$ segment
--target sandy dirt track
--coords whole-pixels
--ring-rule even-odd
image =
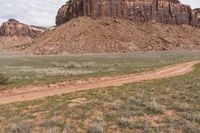
[[[85,80],[81,80],[71,81],[61,82],[54,84],[38,86],[29,86],[18,88],[9,89],[9,90],[0,91],[0,105],[14,102],[18,102],[32,100],[39,99],[50,96],[59,95],[66,93],[74,92],[84,90],[92,89],[97,88],[101,88],[111,86],[120,86],[127,83],[140,82],[140,81],[157,79],[171,77],[185,74],[193,70],[195,65],[199,63],[200,63],[200,61],[191,61],[193,62],[189,62],[172,65],[165,67],[152,71],[138,73],[127,75],[112,76],[91,78]]]

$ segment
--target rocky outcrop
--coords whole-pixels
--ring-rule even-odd
[[[18,21],[14,19],[9,19],[8,21],[2,24],[2,26],[0,26],[0,49],[8,49],[16,47],[23,46],[25,44],[31,43],[33,40],[45,30],[45,28],[36,26],[31,26],[21,23]]]
[[[193,11],[193,16],[197,19],[194,19],[193,24],[193,25],[197,25],[195,26],[200,27],[200,8],[195,9]]]
[[[9,37],[16,36],[21,37],[25,37],[27,36],[33,38],[37,36],[38,34],[42,33],[45,29],[41,27],[31,26],[29,26],[25,24],[21,23],[18,21],[14,19],[9,19],[7,22],[3,23],[1,27],[0,28],[0,36],[5,36]]]
[[[101,16],[115,17],[122,18],[130,20],[135,21],[145,22],[153,20],[161,23],[170,24],[186,24],[197,27],[200,27],[199,9],[194,10],[193,11],[189,5],[187,5],[181,4],[179,0],[70,0],[64,5],[59,9],[56,19],[56,24],[59,25],[64,23],[70,20],[75,17],[82,16],[100,17]]]

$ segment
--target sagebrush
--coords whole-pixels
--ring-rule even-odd
[[[0,74],[0,85],[3,85],[8,84],[9,78],[3,74]]]

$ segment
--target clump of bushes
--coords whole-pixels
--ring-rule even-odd
[[[10,128],[11,132],[12,133],[30,133],[32,129],[32,125],[27,123],[17,123],[19,124],[13,123],[15,124],[12,124]]]
[[[181,112],[185,112],[191,110],[193,107],[186,103],[181,103],[177,102],[173,104],[172,107],[177,111]]]
[[[104,131],[103,127],[99,124],[98,123],[94,123],[88,130],[88,133],[103,133]]]
[[[132,128],[132,124],[130,120],[124,117],[121,117],[118,121],[118,126],[121,128]]]
[[[200,123],[200,114],[198,113],[199,114],[195,113],[184,113],[183,115],[183,119],[184,118],[190,121]]]
[[[163,114],[164,112],[164,111],[156,101],[154,99],[154,101],[146,105],[146,110],[148,114]]]
[[[69,62],[64,66],[67,68],[80,68],[82,66],[77,63],[72,61],[71,61]]]
[[[71,69],[74,68],[79,68],[82,66],[77,63],[73,61],[71,61],[67,63],[68,64],[55,62],[50,63],[55,67],[69,68]]]
[[[3,74],[0,73],[0,85],[4,85],[8,84],[9,80],[9,78]]]

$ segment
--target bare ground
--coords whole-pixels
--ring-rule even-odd
[[[86,80],[67,81],[54,84],[45,85],[41,86],[27,86],[19,88],[15,88],[7,90],[1,91],[0,94],[0,105],[15,102],[25,101],[38,99],[50,96],[59,95],[66,93],[92,89],[97,88],[101,88],[111,86],[120,86],[127,83],[140,82],[140,81],[157,79],[171,77],[185,74],[193,70],[194,66],[195,65],[199,63],[200,63],[200,61],[192,61],[190,62],[182,63],[165,67],[152,71],[137,73],[135,74],[114,76],[106,77],[90,78]]]

